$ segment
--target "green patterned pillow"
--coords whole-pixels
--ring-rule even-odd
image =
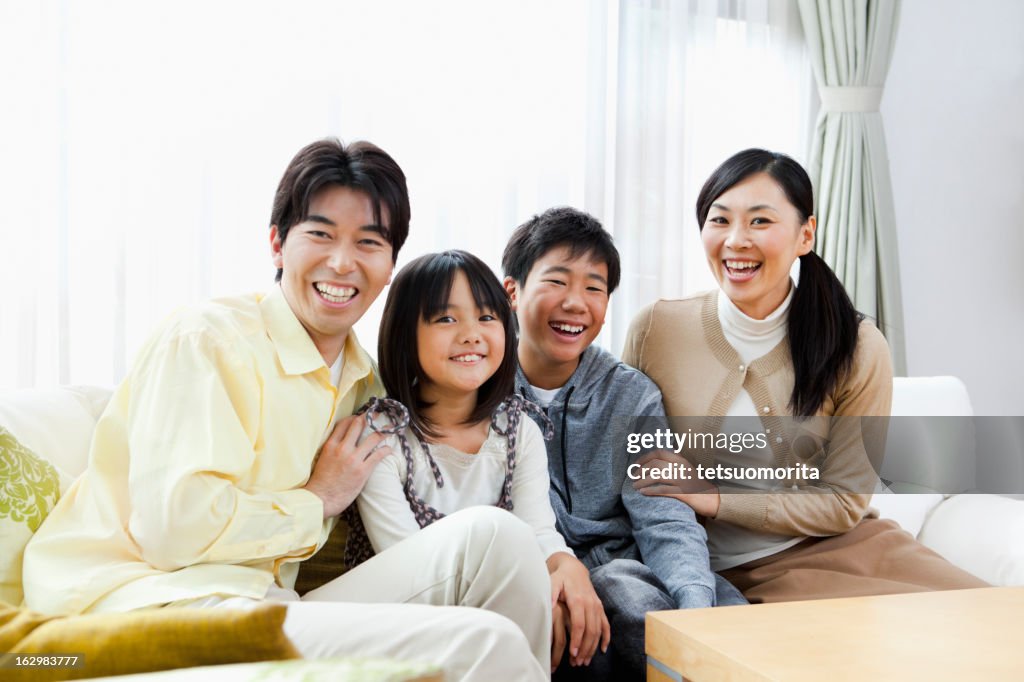
[[[34,453],[19,442],[7,429],[0,427],[0,601],[19,605],[23,599],[22,584],[22,561],[25,545],[55,505],[60,495],[60,477],[54,466]]]

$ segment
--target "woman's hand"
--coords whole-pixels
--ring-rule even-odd
[[[551,580],[554,632],[553,643],[557,644],[561,636],[561,648],[556,659],[554,645],[552,651],[553,670],[559,662],[565,645],[565,629],[569,631],[570,665],[589,665],[599,643],[603,652],[607,650],[610,639],[610,626],[600,600],[591,583],[588,569],[575,557],[563,552],[557,552],[547,559],[547,564]],[[561,606],[566,611],[558,613]]]
[[[696,477],[696,470],[686,458],[668,451],[658,451],[650,453],[639,459],[641,477],[633,481],[633,487],[644,495],[672,497],[690,506],[696,513],[713,519],[719,511],[721,498],[717,486]]]

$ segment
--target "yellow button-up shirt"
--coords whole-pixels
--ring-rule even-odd
[[[72,485],[26,548],[23,576],[26,606],[45,613],[120,611],[215,594],[262,598],[272,582],[292,588],[300,561],[313,554],[325,541],[335,520],[324,520],[321,499],[301,487],[307,482],[315,457],[334,423],[382,391],[372,362],[350,332],[343,349],[344,365],[338,386],[332,385],[329,368],[277,287],[269,294],[219,300],[175,314],[146,342],[130,375],[119,386],[96,426],[86,472]]]

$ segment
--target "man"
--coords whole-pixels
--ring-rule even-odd
[[[690,508],[673,500],[639,494],[627,477],[626,431],[637,428],[636,416],[665,419],[660,392],[650,379],[593,344],[603,325],[610,296],[620,280],[620,260],[611,237],[594,217],[571,208],[554,208],[525,222],[512,233],[503,255],[504,282],[517,316],[519,330],[517,391],[544,407],[556,431],[547,444],[552,501],[559,530],[587,568],[611,624],[611,645],[607,655],[597,654],[587,667],[559,671],[562,675],[591,679],[644,679],[646,664],[643,641],[645,612],[652,610],[713,606],[717,603],[744,603],[740,594],[710,571],[706,535]],[[566,604],[570,630],[578,629],[570,604]],[[562,656],[556,634],[554,658]],[[569,663],[578,665],[570,643]]]
[[[351,414],[381,389],[374,364],[360,346],[351,328],[386,286],[407,233],[410,211],[404,174],[391,157],[372,144],[320,140],[299,151],[279,183],[272,210],[270,244],[279,283],[270,293],[218,300],[175,314],[151,337],[98,422],[87,470],[54,509],[25,552],[26,605],[48,613],[120,611],[171,604],[194,607],[245,608],[266,599],[288,602],[285,631],[305,656],[387,656],[437,662],[457,679],[544,679],[549,652],[550,584],[543,564],[530,529],[503,510],[456,513],[300,599],[293,590],[298,566],[324,543],[339,514],[352,504],[375,465],[389,453],[378,433],[360,439],[364,422]]]

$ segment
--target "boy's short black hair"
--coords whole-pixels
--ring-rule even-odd
[[[597,219],[585,212],[569,207],[555,207],[535,216],[517,227],[509,239],[502,257],[502,266],[505,276],[513,278],[521,286],[536,262],[552,249],[559,247],[568,247],[571,259],[588,254],[596,261],[603,261],[608,267],[608,295],[618,287],[621,272],[620,257],[612,238]]]
[[[452,250],[446,252],[426,254],[407,264],[395,277],[388,292],[378,337],[378,360],[381,379],[388,396],[400,401],[409,409],[412,426],[418,433],[429,437],[438,435],[421,411],[430,405],[421,399],[419,387],[429,380],[420,364],[417,343],[417,330],[420,320],[427,321],[447,308],[451,289],[456,276],[460,271],[466,275],[476,305],[483,310],[488,310],[502,322],[505,334],[504,357],[497,371],[479,388],[476,407],[466,423],[474,423],[489,418],[500,404],[513,393],[517,360],[514,318],[508,297],[492,270],[476,256],[464,251]]]

